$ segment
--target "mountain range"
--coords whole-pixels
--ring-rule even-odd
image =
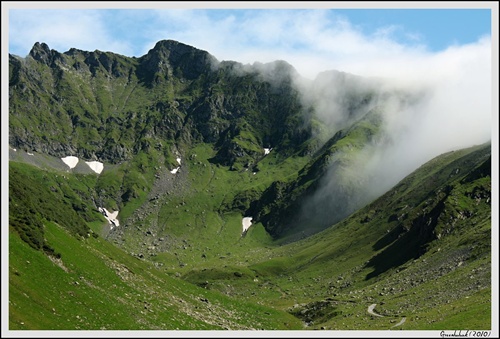
[[[71,50],[61,53],[37,42],[26,57],[9,56],[9,328],[13,330],[306,330],[362,330],[401,329],[418,330],[491,329],[491,142],[440,154],[410,170],[388,171],[382,155],[400,141],[387,126],[392,120],[427,99],[429,92],[399,87],[388,79],[367,78],[335,70],[322,72],[313,80],[302,77],[287,61],[247,64],[218,60],[209,53],[173,40],[162,40],[143,57],[128,57],[110,52]]]

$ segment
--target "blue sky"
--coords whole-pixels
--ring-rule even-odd
[[[384,27],[394,27],[393,37],[397,41],[404,44],[416,41],[423,43],[430,51],[437,51],[445,49],[451,45],[473,43],[483,36],[491,35],[491,9],[479,8],[461,9],[371,9],[337,10],[340,14],[345,15],[352,24],[358,27],[366,34]]]
[[[57,51],[64,52],[73,47],[91,51],[95,50],[110,51],[129,56],[143,56],[158,40],[173,39],[207,51],[220,60],[234,60],[244,63],[263,62],[284,59],[309,76],[313,76],[324,68],[340,68],[348,60],[393,58],[401,54],[430,54],[442,52],[451,47],[477,43],[482,39],[491,39],[491,8],[464,2],[460,4],[471,8],[463,9],[456,8],[433,9],[424,8],[410,9],[358,8],[356,3],[344,3],[343,7],[334,2],[325,2],[314,6],[306,2],[293,3],[294,9],[283,6],[279,8],[266,8],[266,3],[248,3],[246,9],[238,8],[234,2],[224,3],[191,4],[179,3],[171,5],[167,2],[147,8],[142,3],[109,3],[106,7],[111,9],[88,8],[88,4],[63,3],[37,4],[35,8],[24,5],[12,6],[8,12],[9,23],[8,27],[9,53],[26,56],[35,42],[44,42]],[[356,67],[346,65],[348,71],[357,71]],[[126,10],[117,6],[133,7]],[[319,59],[331,61],[320,63]]]

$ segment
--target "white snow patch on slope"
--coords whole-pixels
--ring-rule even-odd
[[[252,224],[252,217],[245,217],[242,219],[243,233],[245,233]]]
[[[170,171],[172,174],[175,174],[179,171],[180,167],[178,167]]]
[[[102,172],[104,166],[103,163],[97,161],[93,161],[91,162],[86,162],[87,165],[95,172],[99,174]]]
[[[68,156],[60,159],[66,164],[67,165],[68,165],[70,169],[72,169],[77,165],[79,161],[78,157],[72,156]]]
[[[176,159],[179,164],[180,166],[181,164],[181,159],[182,158],[178,157]]]
[[[111,226],[111,229],[115,228],[113,227],[115,226],[119,226],[119,221],[117,218],[119,211],[109,212],[107,209],[99,207],[98,209],[104,216],[108,221]]]
[[[264,155],[268,155],[272,149],[273,148],[264,148]]]

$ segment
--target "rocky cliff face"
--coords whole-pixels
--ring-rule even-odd
[[[219,63],[217,59],[208,53],[190,46],[171,40],[164,40],[158,42],[153,49],[139,59],[139,64],[137,70],[140,79],[149,86],[151,86],[169,78],[174,77],[180,79],[193,80],[197,79],[204,74],[206,74],[217,68]]]
[[[311,136],[309,129],[301,117],[301,107],[297,94],[290,85],[291,66],[274,68],[275,75],[262,76],[259,67],[245,67],[235,62],[219,62],[209,53],[175,41],[159,41],[147,54],[137,59],[102,51],[87,52],[74,49],[61,53],[51,49],[44,43],[36,43],[25,59],[10,56],[9,76],[10,104],[9,143],[12,147],[59,156],[71,155],[114,163],[129,159],[142,150],[168,143],[189,145],[195,142],[204,142],[216,145],[219,151],[213,161],[238,167],[255,161],[261,148],[282,144],[284,149],[299,144]]]

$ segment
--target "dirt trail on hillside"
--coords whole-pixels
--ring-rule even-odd
[[[400,322],[391,327],[392,329],[392,327],[396,327],[401,325],[405,323],[406,319],[406,317],[403,317]]]
[[[374,316],[381,317],[383,317],[383,315],[378,314],[373,311],[375,307],[378,304],[371,304],[368,308],[368,313]]]
[[[384,317],[384,316],[375,312],[374,309],[375,308],[377,304],[370,304],[372,305],[368,306],[367,312],[371,315],[379,317]],[[391,328],[403,325],[405,323],[406,319],[406,317],[403,317],[398,323],[392,326],[391,327]]]

